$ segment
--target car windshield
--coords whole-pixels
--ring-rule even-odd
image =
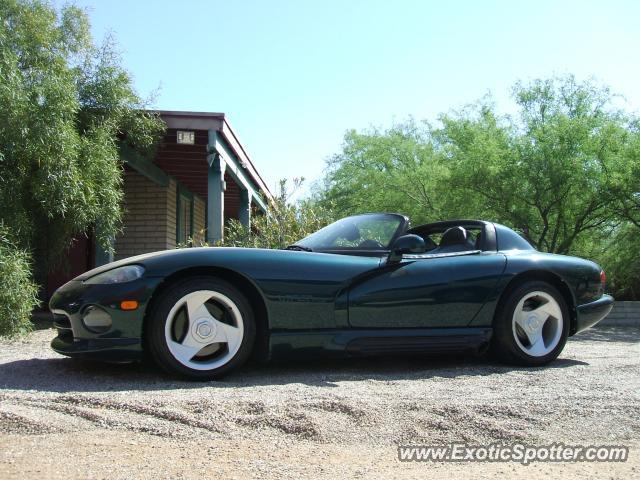
[[[403,217],[392,214],[364,214],[345,218],[335,222],[297,242],[294,246],[315,251],[324,250],[356,249],[367,250],[382,250],[387,249],[403,222]]]

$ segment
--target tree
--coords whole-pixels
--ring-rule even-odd
[[[134,91],[130,77],[120,64],[114,41],[109,38],[100,46],[95,46],[91,38],[88,17],[83,10],[71,5],[58,11],[41,0],[0,0],[0,230],[3,239],[2,256],[13,261],[0,267],[0,285],[12,285],[13,292],[20,292],[15,282],[22,282],[24,295],[12,299],[24,307],[15,311],[16,318],[0,318],[0,322],[13,322],[0,330],[8,334],[24,331],[28,324],[28,313],[33,305],[29,258],[34,254],[37,274],[56,263],[75,235],[92,232],[98,242],[107,248],[120,227],[122,192],[122,164],[119,157],[119,146],[124,143],[144,154],[150,154],[163,127],[160,119],[144,110],[146,104]]]
[[[316,194],[321,203],[328,202],[334,205],[337,213],[342,215],[376,211],[396,211],[408,214],[416,221],[436,220],[447,210],[445,185],[442,180],[447,170],[435,152],[426,127],[411,120],[384,131],[376,128],[362,134],[353,130],[346,132],[342,151],[329,159],[325,177],[320,189]]]
[[[570,76],[562,79],[537,80],[528,85],[517,83],[512,92],[519,110],[515,117],[499,117],[490,104],[482,103],[454,115],[441,116],[442,127],[433,133],[437,148],[449,161],[451,186],[458,195],[466,194],[467,214],[484,214],[515,227],[540,250],[559,253],[569,253],[578,238],[592,231],[608,227],[629,217],[634,213],[630,203],[640,189],[639,178],[628,174],[636,168],[639,150],[637,121],[614,107],[613,97],[609,90],[588,82],[580,83]]]
[[[39,265],[46,258],[58,258],[74,235],[93,231],[98,242],[107,247],[120,226],[122,191],[122,164],[119,158],[119,142],[125,142],[143,153],[150,153],[163,127],[159,119],[143,110],[145,103],[134,91],[130,76],[122,67],[113,40],[109,38],[100,46],[94,46],[89,31],[89,21],[85,11],[71,5],[57,12],[47,3],[37,0],[3,0],[0,4],[0,206],[0,220],[7,228],[12,239],[19,247],[36,252]]]

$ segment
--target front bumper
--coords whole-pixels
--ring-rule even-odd
[[[576,330],[572,333],[577,333],[587,329],[604,319],[610,312],[613,306],[614,298],[609,295],[604,295],[597,300],[577,307]]]
[[[70,357],[77,357],[112,362],[130,362],[142,359],[141,339],[137,338],[103,339],[75,339],[72,337],[59,335],[51,341],[51,348],[58,353]]]
[[[79,281],[71,281],[59,288],[51,298],[49,306],[54,315],[54,325],[59,335],[51,341],[51,349],[65,356],[86,358],[116,362],[127,362],[142,359],[142,331],[145,311],[153,292],[162,279],[143,277],[134,281],[120,284],[100,285],[92,285]],[[90,307],[99,307],[107,313],[111,319],[111,327],[106,331],[97,333],[86,326],[83,320],[83,313]],[[122,300],[136,300],[140,306],[135,310],[121,310],[120,305]]]

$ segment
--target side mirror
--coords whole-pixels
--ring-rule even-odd
[[[391,247],[388,259],[389,262],[399,262],[404,254],[409,254],[413,253],[415,254],[424,253],[426,249],[425,240],[421,237],[414,234],[408,234],[400,237],[395,240]]]

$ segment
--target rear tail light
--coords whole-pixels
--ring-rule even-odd
[[[606,284],[606,274],[604,270],[601,270],[600,275],[600,279],[601,287],[604,291]]]

